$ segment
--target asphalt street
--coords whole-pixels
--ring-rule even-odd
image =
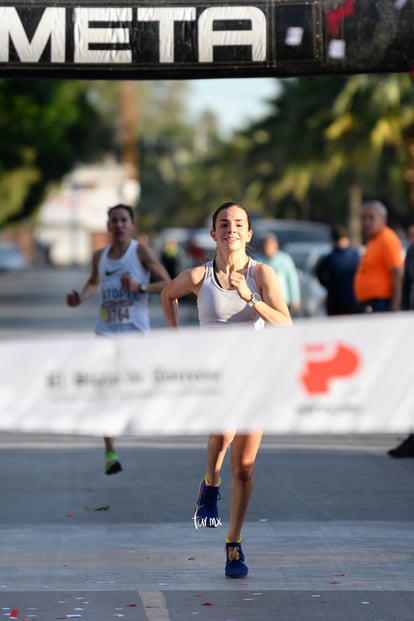
[[[393,460],[385,454],[394,437],[266,437],[257,460],[255,489],[243,534],[243,545],[250,571],[246,580],[224,579],[224,540],[229,508],[230,480],[227,460],[223,472],[222,498],[220,505],[223,529],[195,529],[191,518],[199,481],[204,471],[205,438],[120,438],[117,443],[124,471],[111,477],[103,475],[103,442],[95,438],[7,434],[1,438],[0,573],[0,606],[5,617],[41,621],[75,618],[92,621],[120,618],[142,621],[183,621],[195,618],[218,621],[306,620],[311,621],[410,621],[414,618],[413,501],[414,460]]]
[[[224,464],[220,506],[223,528],[195,530],[192,516],[198,485],[205,468],[205,437],[118,437],[117,445],[124,470],[115,476],[105,476],[103,443],[99,438],[14,434],[0,436],[0,607],[4,617],[21,621],[67,619],[98,621],[122,618],[128,621],[185,621],[192,619],[219,621],[414,621],[414,459],[393,460],[386,451],[401,439],[394,436],[265,436],[257,461],[255,487],[243,533],[243,547],[250,572],[245,580],[224,579],[224,538],[229,515],[230,479],[228,458]],[[64,293],[83,284],[83,270],[52,271],[0,276],[0,338],[18,338],[22,335],[39,338],[48,333],[92,331],[96,308],[95,300],[80,309],[65,308]],[[163,324],[156,303],[151,309],[156,323]],[[193,310],[189,304],[185,320],[193,322]]]
[[[94,295],[79,307],[71,308],[66,305],[66,294],[75,289],[80,290],[88,277],[89,270],[82,267],[33,269],[16,274],[0,272],[0,339],[20,337],[28,335],[35,338],[59,333],[93,333],[99,302],[99,294]],[[158,329],[165,327],[159,300],[159,296],[150,296],[150,313],[152,329]],[[197,324],[196,307],[194,303],[180,304],[180,323],[184,326]]]

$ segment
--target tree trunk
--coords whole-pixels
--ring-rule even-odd
[[[404,175],[408,190],[409,213],[408,222],[412,221],[414,214],[414,125],[412,125],[404,131],[404,139],[407,155],[407,162]]]
[[[351,241],[356,247],[362,243],[362,228],[361,217],[362,195],[362,190],[360,185],[356,183],[350,185],[349,190],[349,228]]]
[[[120,81],[120,92],[119,107],[121,159],[126,171],[126,179],[122,188],[122,195],[125,202],[135,208],[138,201],[140,192],[139,179],[138,145],[137,126],[138,107],[137,102],[136,83],[132,81]]]

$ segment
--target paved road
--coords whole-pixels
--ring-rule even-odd
[[[242,582],[224,579],[224,540],[230,498],[228,460],[223,471],[221,510],[224,528],[195,530],[191,518],[198,483],[204,471],[205,439],[200,437],[120,438],[117,442],[125,471],[109,478],[103,474],[103,447],[100,438],[10,434],[0,437],[0,607],[5,618],[44,621],[75,618],[87,621],[104,621],[117,618],[133,621],[186,621],[191,619],[222,621],[414,621],[414,504],[413,500],[414,460],[391,460],[385,451],[398,440],[394,436],[266,437],[257,461],[255,490],[244,530],[244,549],[251,574]],[[96,304],[87,304],[76,318],[62,303],[65,292],[82,281],[84,274],[79,271],[31,273],[17,277],[0,277],[0,338],[26,334],[36,335],[67,330],[90,332]]]
[[[44,334],[57,334],[65,332],[93,333],[99,302],[98,293],[77,308],[66,307],[65,295],[73,289],[81,289],[88,275],[88,270],[83,268],[62,269],[44,268],[29,270],[18,274],[0,273],[0,339],[24,336],[40,336]],[[150,296],[150,312],[152,327],[157,329],[165,327],[160,304],[159,296]],[[180,304],[180,324],[185,325],[193,325],[197,323],[195,303]]]
[[[225,580],[223,545],[229,507],[229,470],[225,462],[221,504],[224,529],[195,530],[191,518],[196,489],[204,468],[205,438],[121,438],[118,445],[125,471],[109,478],[103,474],[103,452],[100,439],[5,434],[0,441],[1,500],[0,507],[0,606],[6,619],[16,609],[19,619],[45,621],[70,618],[98,621],[120,617],[136,621],[185,621],[191,619],[222,621],[302,621],[412,621],[414,617],[414,509],[413,494],[414,460],[393,461],[385,453],[394,437],[266,437],[257,462],[255,491],[244,530],[244,548],[250,569],[250,577],[241,581]]]

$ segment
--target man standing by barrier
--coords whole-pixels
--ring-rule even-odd
[[[331,233],[333,248],[331,252],[320,259],[315,268],[315,273],[322,286],[326,288],[327,292],[327,299],[326,308],[328,316],[341,315],[346,315],[359,312],[358,303],[355,297],[353,286],[354,277],[360,260],[359,253],[351,244],[347,228],[342,225],[332,226]]]
[[[363,312],[380,312],[395,311],[400,308],[403,268],[403,251],[401,242],[396,234],[387,224],[387,209],[380,201],[370,201],[363,205],[362,212],[362,224],[364,234],[367,240],[365,252],[360,261],[355,277],[354,284],[355,294]]]
[[[407,235],[409,243],[405,258],[402,288],[401,310],[406,311],[414,311],[414,225],[410,225],[407,231]],[[396,458],[409,457],[414,457],[414,433],[410,433],[398,446],[388,451],[388,454],[392,457]]]

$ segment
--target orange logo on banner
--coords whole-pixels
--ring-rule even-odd
[[[349,377],[354,374],[358,367],[361,359],[355,349],[341,343],[337,343],[332,355],[326,358],[321,358],[320,353],[326,350],[326,345],[312,345],[306,346],[307,359],[305,365],[305,369],[300,379],[307,392],[312,395],[328,393],[329,389],[329,382],[334,379]],[[317,354],[316,358],[313,354]]]

